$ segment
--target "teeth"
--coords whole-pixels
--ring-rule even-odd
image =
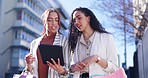
[[[52,27],[52,29],[55,29],[57,27]]]

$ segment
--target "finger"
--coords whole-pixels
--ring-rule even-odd
[[[75,71],[79,71],[83,69],[81,68],[77,67],[76,66]]]
[[[32,60],[35,61],[35,58],[33,56]]]
[[[27,64],[32,64],[34,60],[33,59],[30,59],[26,60]]]
[[[25,61],[27,59],[34,58],[32,55],[28,55],[26,56],[25,57]]]
[[[79,64],[83,67],[86,67],[86,64],[82,62]]]
[[[51,58],[52,61],[54,65],[57,65],[57,63],[55,62],[53,58]]]
[[[29,55],[30,56],[32,56],[31,52]]]
[[[30,58],[29,61],[30,62],[32,62],[34,60]]]
[[[55,62],[53,58],[51,58],[51,59],[53,63],[55,68],[58,68],[58,64]]]
[[[82,68],[83,67],[79,65],[79,63],[72,65],[72,71],[80,71]]]
[[[51,66],[51,63],[48,61],[46,61],[47,65],[50,66]]]
[[[77,64],[75,68],[77,69],[75,70],[79,70],[78,71],[82,69],[83,67],[81,65]]]
[[[30,53],[25,56],[27,57],[31,57],[33,55]]]
[[[32,61],[26,61],[27,64],[32,64],[34,62]]]
[[[60,65],[60,59],[58,57],[58,65]]]
[[[33,57],[29,57],[24,60],[31,62],[35,61],[35,58]]]
[[[36,58],[32,57],[28,60],[32,62],[36,60],[34,59]]]
[[[83,67],[83,69],[82,70],[87,68],[87,66]]]
[[[51,63],[48,61],[46,61],[47,65],[52,68],[55,69],[55,66]]]

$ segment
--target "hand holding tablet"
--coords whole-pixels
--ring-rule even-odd
[[[43,63],[43,64],[47,64],[47,60],[48,61],[53,64],[53,61],[50,59],[53,59],[58,65],[58,58],[59,58],[61,66],[65,66],[64,65],[63,53],[62,46],[54,45],[40,44],[39,47],[40,52]]]

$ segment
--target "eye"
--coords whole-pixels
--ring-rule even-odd
[[[53,20],[51,19],[47,19],[48,22],[51,22]]]
[[[55,19],[56,22],[60,21],[58,20],[60,19]]]
[[[78,17],[78,20],[82,19],[80,18],[82,17]]]

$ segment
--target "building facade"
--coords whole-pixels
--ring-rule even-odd
[[[136,40],[137,50],[138,54],[137,52],[138,60],[137,58],[138,62],[138,73],[139,77],[137,78],[148,78],[148,73],[147,75],[148,71],[148,61],[147,63],[148,56],[147,58],[148,52],[147,46],[148,44],[148,38],[147,40],[148,36],[148,30],[145,29],[148,27],[148,0],[133,0],[135,9],[134,10],[134,16],[135,20],[134,22],[137,29],[138,27],[138,31],[136,30],[135,29],[136,34],[135,37],[136,35]]]
[[[61,15],[61,27],[60,32],[65,35],[67,36],[69,34],[66,32],[68,28],[69,27],[67,22],[65,21],[69,19],[69,16],[65,10],[60,3],[56,0],[0,0],[0,78],[11,78],[14,73],[19,73],[24,69],[25,65],[24,58],[27,53],[29,53],[29,45],[32,40],[42,35],[43,25],[41,21],[41,16],[44,11],[48,8],[52,8],[50,7],[56,8],[58,9]]]

